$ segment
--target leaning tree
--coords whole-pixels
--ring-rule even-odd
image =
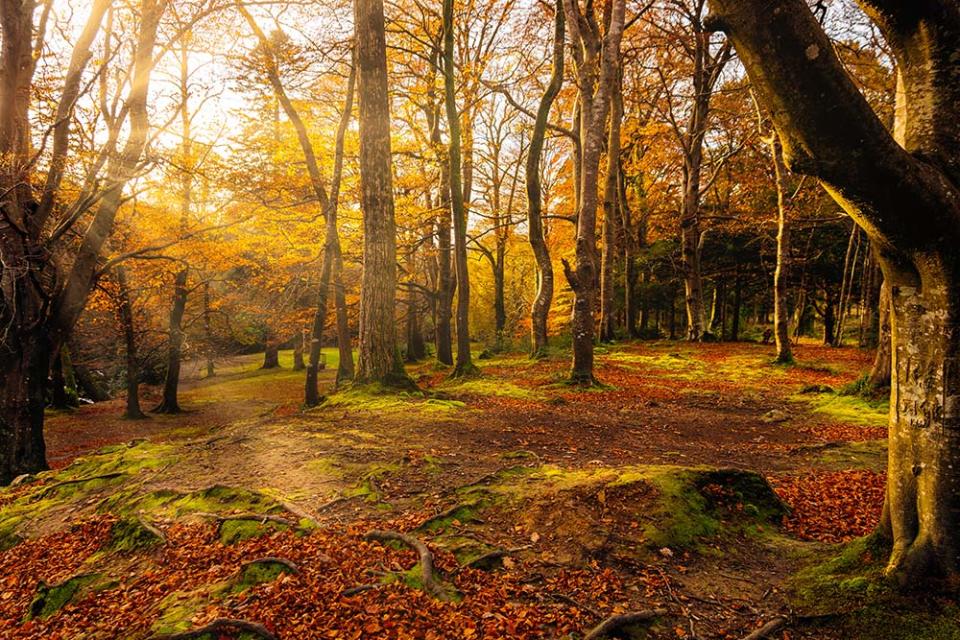
[[[908,3],[889,0],[859,0],[861,6],[880,28],[894,53],[898,76],[896,115],[893,135],[883,125],[845,71],[815,15],[803,0],[711,0],[711,27],[725,32],[733,43],[759,95],[770,110],[790,170],[815,177],[864,230],[876,247],[891,297],[892,366],[888,480],[882,528],[893,544],[886,572],[909,585],[933,577],[960,579],[960,271],[960,48],[960,4],[954,0],[920,0]]]

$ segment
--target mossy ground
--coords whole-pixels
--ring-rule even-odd
[[[290,503],[320,522],[320,531],[333,527],[349,530],[348,548],[372,527],[411,531],[431,544],[448,581],[459,566],[496,550],[511,550],[480,568],[510,577],[515,599],[539,598],[556,589],[594,608],[669,606],[669,621],[650,630],[651,638],[669,637],[686,619],[663,584],[701,620],[698,637],[721,638],[720,629],[744,630],[787,606],[780,596],[783,578],[797,565],[820,563],[820,547],[784,537],[776,528],[782,508],[759,474],[728,469],[778,470],[812,464],[822,468],[881,465],[882,442],[822,445],[797,428],[826,418],[860,425],[865,411],[862,400],[832,393],[795,394],[807,384],[839,389],[857,375],[864,356],[801,345],[795,366],[771,365],[772,349],[755,345],[695,345],[664,341],[605,345],[597,351],[597,376],[607,385],[582,391],[559,383],[569,375],[569,353],[561,348],[536,361],[521,353],[496,353],[483,361],[483,376],[452,380],[428,361],[409,368],[421,392],[352,385],[330,395],[322,406],[307,411],[301,406],[302,378],[288,369],[260,371],[258,356],[218,369],[217,376],[184,385],[185,416],[159,418],[124,428],[168,429],[155,441],[105,449],[59,471],[42,474],[38,485],[0,491],[0,533],[11,543],[62,527],[81,514],[118,518],[110,543],[88,559],[81,571],[139,571],[133,561],[154,562],[160,548],[143,522],[167,531],[178,525],[202,528],[213,545],[227,555],[265,547],[282,538],[291,550],[310,535],[303,519],[292,533],[282,524],[228,518],[231,513],[263,513],[299,520]],[[185,630],[199,612],[273,589],[262,582],[289,583],[277,567],[263,567],[176,591],[150,607],[154,630]],[[601,594],[568,585],[569,574],[617,577],[618,585]],[[409,587],[420,588],[419,567],[405,560],[401,567],[370,567]],[[870,587],[861,574],[833,569],[820,582],[838,578],[849,595]],[[760,419],[772,406],[789,408],[790,422],[770,425]],[[82,429],[89,409],[61,418]],[[112,477],[51,487],[54,483],[105,474]],[[735,606],[733,597],[748,599],[759,614]],[[376,573],[351,577],[355,583],[377,583]],[[948,634],[950,628],[930,622],[924,628]],[[883,407],[867,407],[870,424]],[[694,597],[723,603],[700,607]],[[470,611],[469,588],[459,610]],[[289,367],[289,352],[281,354],[281,364]],[[813,598],[833,596],[813,589]],[[197,513],[219,514],[223,522]]]

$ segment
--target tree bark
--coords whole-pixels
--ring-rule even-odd
[[[960,236],[960,68],[960,9],[955,2],[895,3],[885,0],[861,0],[861,4],[882,30],[893,51],[899,72],[894,136],[888,132],[844,70],[820,24],[803,0],[713,0],[714,24],[728,33],[763,100],[770,109],[790,168],[816,177],[876,245],[891,301],[892,367],[888,479],[883,530],[893,542],[886,573],[913,587],[943,578],[955,585],[960,576],[960,379],[956,369],[960,352],[960,270],[956,249]]]
[[[261,368],[263,370],[275,369],[280,367],[279,358],[279,344],[274,340],[272,340],[272,334],[268,329],[265,335],[264,359]]]
[[[877,339],[878,343],[874,361],[867,379],[868,388],[877,389],[889,387],[891,382],[891,368],[892,364],[891,343],[891,325],[890,310],[891,296],[889,287],[885,281],[881,284],[880,293],[880,300],[878,312],[879,322]]]
[[[788,214],[788,197],[786,193],[786,167],[783,162],[782,149],[778,136],[774,135],[770,137],[770,151],[774,169],[778,216],[777,251],[776,267],[774,274],[774,335],[776,351],[775,362],[783,364],[793,362],[792,349],[789,330],[789,312],[787,298],[787,282],[789,277],[790,241]]]
[[[470,347],[469,318],[470,288],[467,257],[467,218],[462,179],[461,152],[461,135],[460,116],[456,103],[454,48],[453,0],[443,0],[443,68],[446,112],[449,138],[448,149],[450,198],[454,237],[454,260],[457,285],[457,305],[456,314],[457,352],[455,366],[451,375],[455,377],[475,374],[477,370],[472,361]]]
[[[133,311],[126,270],[121,264],[114,268],[118,287],[117,313],[124,337],[126,370],[125,375],[126,397],[126,407],[123,417],[127,419],[142,419],[146,417],[141,408],[139,398],[140,367],[139,363]]]
[[[595,330],[594,308],[596,293],[596,216],[598,204],[599,163],[605,124],[610,108],[610,95],[617,77],[624,24],[625,0],[612,0],[604,10],[605,33],[600,34],[592,2],[587,2],[586,13],[582,11],[578,0],[564,0],[564,6],[573,44],[575,65],[580,90],[578,102],[580,147],[578,151],[579,181],[579,195],[575,252],[576,269],[564,261],[564,273],[574,293],[574,306],[571,327],[573,342],[573,361],[569,380],[574,384],[591,385],[596,382],[593,371],[593,354]]]
[[[386,51],[383,0],[354,0],[356,62],[358,76],[359,130],[360,201],[363,214],[364,240],[360,319],[360,339],[357,378],[359,382],[408,387],[412,385],[403,368],[397,344],[395,312],[396,300],[396,239],[391,158],[389,99],[387,88]]]
[[[535,258],[537,271],[537,290],[531,309],[531,356],[537,358],[545,355],[548,344],[548,318],[554,291],[554,271],[544,231],[541,177],[541,162],[545,135],[551,108],[563,84],[564,64],[565,15],[562,0],[555,0],[553,64],[550,80],[539,104],[525,167],[525,178],[528,206],[527,216],[529,239]]]
[[[619,176],[620,172],[620,133],[623,114],[623,100],[618,59],[615,79],[612,84],[610,99],[611,103],[608,130],[606,174],[603,201],[603,244],[601,258],[600,291],[601,305],[599,340],[610,343],[616,338],[617,316],[615,292],[616,288],[616,264],[621,252],[620,247],[622,236],[622,215],[619,208],[620,202]]]

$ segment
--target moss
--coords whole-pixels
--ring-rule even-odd
[[[37,592],[28,609],[25,620],[30,620],[36,618],[46,618],[61,610],[65,606],[75,599],[85,588],[101,578],[101,574],[91,573],[74,576],[57,585],[49,586],[41,581],[38,586]]]
[[[219,537],[222,544],[229,545],[245,540],[263,536],[279,531],[284,531],[290,529],[287,525],[270,521],[261,522],[256,520],[244,519],[226,519],[221,522],[219,529]]]
[[[882,426],[888,423],[889,417],[887,400],[868,400],[858,396],[827,393],[822,394],[799,394],[790,399],[808,403],[814,412],[824,414],[841,422],[860,424],[871,426]]]
[[[464,407],[463,403],[436,401],[426,398],[424,393],[414,390],[402,390],[378,384],[350,385],[327,397],[320,407],[334,407],[382,413],[394,413],[415,410],[431,412],[444,412],[458,409]]]
[[[829,613],[858,607],[868,600],[892,594],[889,584],[883,577],[884,560],[890,550],[878,534],[868,536],[854,540],[841,547],[838,553],[800,571],[791,578],[788,584],[790,598],[798,608],[812,614]]]
[[[470,502],[457,505],[437,516],[430,518],[418,526],[416,530],[432,533],[437,533],[458,525],[478,521],[478,512],[488,506],[491,501],[488,496],[477,496]]]
[[[114,523],[111,529],[109,547],[112,550],[120,552],[131,552],[150,549],[162,543],[162,539],[136,518],[123,518]]]
[[[544,400],[544,395],[535,390],[527,389],[506,380],[486,378],[475,378],[471,379],[456,379],[456,384],[444,385],[444,390],[457,395],[469,395],[502,397],[520,400],[535,401]]]
[[[290,566],[284,563],[269,559],[259,559],[246,564],[242,569],[238,577],[231,588],[231,592],[239,592],[262,583],[272,582],[277,579],[280,575],[294,573]]]
[[[161,490],[139,495],[135,490],[122,491],[108,498],[100,507],[101,512],[128,514],[143,512],[174,518],[196,512],[240,512],[273,513],[282,512],[283,508],[273,499],[263,493],[220,485],[214,485],[204,489],[187,493],[169,490]]]
[[[887,439],[845,443],[827,448],[819,457],[818,461],[819,465],[832,469],[841,470],[856,468],[868,469],[878,472],[884,471],[887,466]]]

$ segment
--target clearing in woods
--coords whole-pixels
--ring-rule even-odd
[[[870,353],[802,344],[794,366],[774,365],[768,346],[655,342],[599,347],[597,375],[605,386],[584,391],[564,384],[569,360],[564,353],[535,362],[517,353],[481,360],[483,376],[454,381],[430,364],[409,368],[423,392],[389,396],[368,388],[340,392],[312,411],[301,408],[302,373],[291,371],[287,352],[281,369],[259,370],[256,355],[222,362],[214,379],[185,374],[181,403],[188,412],[141,421],[121,420],[121,400],[48,416],[51,471],[0,492],[0,636],[23,638],[151,638],[197,629],[220,617],[257,622],[281,638],[579,638],[611,613],[662,609],[640,638],[739,638],[780,615],[794,616],[791,638],[901,637],[882,630],[882,595],[870,593],[871,608],[856,608],[871,587],[860,573],[879,570],[872,532],[883,502],[886,405],[841,392],[869,367]],[[407,545],[367,539],[374,529],[404,532],[429,545],[436,568],[431,578]],[[958,638],[957,625],[935,610],[914,620],[917,637]],[[331,384],[333,361],[321,381]],[[834,610],[818,611],[827,596]]]

